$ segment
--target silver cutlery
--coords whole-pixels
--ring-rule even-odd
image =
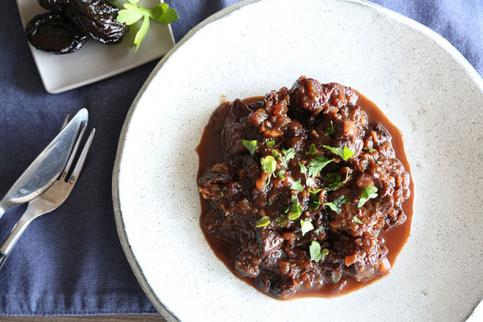
[[[34,199],[29,202],[26,210],[0,247],[0,268],[2,267],[6,259],[11,252],[14,246],[30,223],[35,219],[45,214],[52,212],[63,204],[70,194],[76,184],[83,167],[85,161],[95,133],[95,129],[92,130],[75,164],[74,160],[84,134],[87,124],[86,122],[82,122],[79,134],[71,151],[68,155],[68,161],[61,170],[61,174],[56,179],[44,192]]]
[[[80,128],[88,123],[88,111],[82,108],[72,119],[71,121],[64,125],[60,132],[47,147],[43,150],[18,179],[0,202],[0,218],[10,208],[29,202],[41,194],[58,178],[65,166],[79,133]]]

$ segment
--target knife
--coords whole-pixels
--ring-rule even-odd
[[[87,125],[88,119],[88,111],[84,108],[79,111],[72,119],[37,157],[17,180],[3,198],[0,202],[0,219],[8,209],[29,202],[44,192],[58,177],[64,169],[74,144],[81,129]]]

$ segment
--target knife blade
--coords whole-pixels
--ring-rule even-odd
[[[0,202],[0,219],[8,209],[32,200],[41,194],[56,180],[63,170],[69,157],[74,144],[81,128],[86,126],[88,121],[88,110],[83,107],[49,144],[36,158],[16,181]]]

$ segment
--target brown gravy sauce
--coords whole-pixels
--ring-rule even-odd
[[[388,130],[392,137],[392,144],[397,157],[402,163],[410,176],[410,188],[411,194],[409,199],[404,202],[403,207],[407,219],[403,224],[395,226],[381,234],[385,240],[385,244],[389,250],[387,257],[393,269],[397,257],[399,253],[409,237],[413,215],[414,185],[411,170],[406,155],[402,135],[398,128],[391,122],[375,104],[359,92],[356,92],[359,96],[357,103],[360,106],[366,111],[370,122],[379,122]],[[209,123],[204,129],[201,140],[196,150],[199,156],[199,166],[197,177],[198,179],[203,171],[214,164],[223,161],[223,155],[219,133],[210,130],[210,124],[216,123],[216,117],[224,117],[221,115],[213,115]],[[206,234],[203,220],[209,209],[208,201],[200,197],[202,211],[200,219],[200,225],[207,241],[215,254],[237,278],[240,278],[256,289],[252,280],[238,276],[235,272],[233,259],[236,253],[233,245],[221,239],[216,240]],[[382,275],[367,282],[358,282],[350,278],[342,278],[340,282],[334,285],[327,286],[322,289],[305,290],[299,291],[296,295],[286,298],[277,298],[275,299],[288,300],[303,297],[331,297],[346,294],[368,285],[382,277]],[[255,102],[263,99],[263,95],[244,99],[245,103]]]

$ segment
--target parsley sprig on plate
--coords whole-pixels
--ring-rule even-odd
[[[167,3],[161,3],[152,8],[146,8],[140,5],[139,4],[139,0],[129,0],[123,4],[123,8],[118,12],[117,21],[128,25],[133,25],[142,19],[142,23],[135,36],[133,43],[136,47],[136,51],[138,49],[145,37],[149,29],[151,20],[166,25],[173,23],[178,19],[178,15],[175,9],[170,7]]]

